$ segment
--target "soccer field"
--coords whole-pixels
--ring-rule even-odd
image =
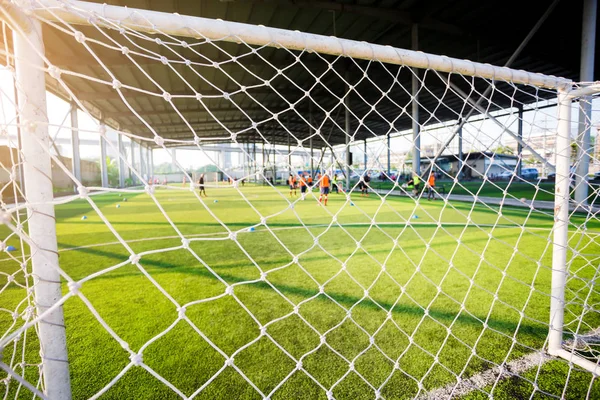
[[[77,295],[63,305],[74,399],[89,398],[107,387],[104,399],[167,399],[199,393],[196,398],[248,399],[261,398],[326,398],[328,389],[337,399],[374,399],[377,391],[386,399],[411,398],[469,377],[543,348],[548,332],[552,246],[550,239],[553,216],[525,208],[497,208],[464,203],[426,202],[405,198],[353,197],[351,205],[342,194],[332,194],[327,207],[319,206],[313,195],[289,208],[287,190],[247,185],[238,191],[230,187],[210,187],[202,205],[194,193],[182,187],[156,188],[156,203],[147,193],[97,195],[92,198],[115,231],[140,258],[139,267],[129,262],[130,253],[84,199],[55,207],[61,267],[74,281],[84,280],[80,290],[106,327]],[[565,361],[550,361],[497,384],[493,398],[528,398],[532,393],[581,398],[589,391],[600,396],[600,388],[591,374],[572,371]],[[16,282],[7,282],[0,293],[2,334],[12,332],[24,322],[21,318],[13,319],[13,311],[23,313],[27,304],[22,274],[15,274]],[[27,331],[25,348],[20,344],[4,351],[4,363],[14,357],[24,359],[27,380],[36,382],[39,347],[33,329]],[[586,234],[571,232],[571,247],[597,254],[600,249],[591,239],[600,226],[588,222]],[[597,271],[582,258],[574,258],[570,266],[579,276],[592,278]],[[566,296],[586,298],[589,288],[572,280]],[[0,271],[7,276],[18,270],[18,262],[5,258]],[[134,353],[141,353],[144,366],[135,366],[116,336]],[[599,316],[590,314],[585,324],[600,327]],[[591,292],[588,304],[598,303],[597,293]],[[31,398],[30,392],[23,387],[18,397]],[[7,391],[13,399],[17,386],[13,382]],[[182,246],[181,235],[190,240],[189,250]],[[484,394],[476,390],[465,397],[478,398]],[[566,312],[566,326],[572,316]]]

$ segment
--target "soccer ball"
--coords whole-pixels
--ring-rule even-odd
[[[217,203],[219,201],[215,199],[214,202],[215,203]]]
[[[6,247],[6,251],[14,251],[17,249],[13,246],[10,245]]]
[[[118,204],[117,203],[116,208],[120,208],[120,204]]]
[[[85,215],[81,217],[82,220],[86,220],[87,219],[87,215],[86,217]]]
[[[127,198],[124,198],[123,201],[126,202],[127,202]]]
[[[250,226],[249,231],[255,231],[255,227],[251,227]]]

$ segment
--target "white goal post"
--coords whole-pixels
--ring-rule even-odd
[[[86,302],[79,290],[83,280],[76,280],[60,268],[57,243],[54,207],[81,197],[93,203],[93,197],[108,188],[86,186],[64,166],[62,168],[79,190],[79,194],[68,198],[53,198],[52,163],[60,164],[60,158],[53,154],[46,107],[46,89],[48,76],[52,78],[52,83],[70,95],[73,103],[90,115],[103,115],[101,110],[93,109],[90,103],[80,99],[64,77],[81,78],[78,74],[51,64],[44,52],[42,25],[47,24],[71,28],[63,32],[84,46],[87,38],[76,28],[81,25],[123,34],[142,33],[157,38],[157,46],[163,45],[159,37],[170,41],[169,46],[189,47],[186,37],[194,41],[241,44],[252,49],[267,47],[288,50],[291,54],[310,53],[430,71],[435,79],[446,84],[445,90],[464,100],[463,113],[453,116],[459,123],[452,126],[450,139],[463,134],[461,118],[473,111],[489,123],[503,126],[500,133],[510,135],[521,148],[529,149],[532,155],[555,170],[554,200],[553,217],[552,236],[551,287],[544,288],[548,296],[550,319],[548,325],[547,352],[592,373],[596,378],[600,373],[599,360],[566,345],[565,331],[569,340],[576,342],[584,336],[583,328],[565,328],[565,293],[569,278],[573,276],[569,271],[569,258],[574,250],[569,243],[570,220],[576,211],[586,213],[588,220],[596,218],[597,209],[591,204],[575,204],[570,196],[572,181],[572,106],[582,97],[600,93],[600,84],[577,84],[567,79],[414,51],[337,38],[259,26],[145,10],[105,5],[72,0],[36,0],[28,2],[0,2],[0,15],[10,29],[14,30],[13,50],[5,49],[7,59],[13,58],[15,82],[17,89],[19,127],[22,140],[20,144],[25,184],[22,204],[7,205],[3,208],[1,218],[6,227],[30,248],[31,275],[36,307],[32,317],[16,330],[11,326],[7,331],[0,331],[0,352],[11,347],[30,327],[36,327],[40,343],[42,383],[28,380],[28,376],[5,358],[0,358],[0,369],[38,397],[52,399],[67,399],[71,397],[71,388],[63,308],[63,304],[71,298],[78,296]],[[531,95],[531,101],[549,101],[557,108],[556,145],[555,165],[534,149],[530,142],[499,121],[500,117],[491,108],[496,100],[490,96],[487,105],[479,105],[474,98],[482,93],[481,86],[495,88],[499,83],[510,86],[509,94],[524,93]],[[344,139],[338,143],[330,142],[323,125],[303,118],[303,126],[311,132],[311,154],[313,137],[325,143],[318,159],[315,155],[311,158],[322,171],[335,171],[338,165],[347,178],[345,184],[348,207],[356,205],[350,201],[349,189],[362,184],[359,170],[348,163],[350,146],[360,142],[350,130],[348,97],[344,94],[337,103],[346,106],[345,125],[336,127],[345,132]],[[167,151],[177,145],[196,147],[205,153],[208,149],[189,124],[194,134],[187,137],[163,137],[130,106],[128,110],[142,121],[140,128],[153,132],[152,136],[137,135],[118,126],[107,116],[98,130],[99,136],[112,146],[106,135],[105,123],[121,136],[139,140]],[[194,97],[194,94],[184,95],[127,87],[113,76],[106,67],[105,78],[85,77],[108,88],[125,103],[131,93],[162,97],[171,105],[174,98]],[[228,140],[236,144],[247,159],[255,157],[239,139],[242,133],[226,126],[227,121],[220,122],[216,112],[212,115],[217,121],[221,136],[210,140]],[[283,150],[285,171],[292,171],[292,145],[298,151],[308,152],[295,130],[284,128],[288,135],[288,151]],[[118,147],[120,168],[130,168],[142,183],[139,192],[149,194],[159,204],[155,196],[155,185],[142,177],[142,167],[138,172]],[[139,257],[104,217],[103,221],[131,256],[131,263],[139,265]],[[466,93],[448,79],[444,81],[445,74],[465,77],[465,85],[471,85],[471,93]],[[377,193],[383,204],[389,196],[403,190],[397,180],[390,191],[383,189]],[[106,331],[122,345],[126,345],[101,317],[92,311]],[[183,393],[161,376],[160,381],[167,385],[181,398],[195,397],[205,386],[190,396]],[[142,356],[127,348],[133,366],[145,366]],[[432,166],[446,149],[442,145],[427,157]],[[344,82],[345,93],[360,92],[360,82],[353,85],[349,80]],[[488,155],[484,150],[481,161],[491,169],[495,161],[495,154]],[[475,192],[470,203],[469,217],[476,205],[484,203],[479,194]],[[275,170],[247,173],[244,168],[244,177],[276,175]],[[180,188],[194,191],[198,178],[197,172],[192,172],[189,187]],[[21,221],[15,222],[22,210],[27,210],[27,233]],[[118,381],[126,371],[122,371],[104,390],[92,395],[99,397]],[[538,97],[538,90],[557,93],[554,100]],[[580,320],[589,312],[597,313],[595,306],[585,303]],[[278,112],[267,109],[265,120],[278,120]],[[236,183],[231,183],[243,201],[250,203]],[[105,67],[100,58],[96,56],[89,46],[81,51],[89,51],[101,67]],[[432,97],[438,100],[438,107],[443,107],[444,97],[432,92]],[[329,397],[334,397],[332,389],[317,381]],[[509,194],[505,193],[499,206],[510,205]],[[189,244],[189,238],[179,232],[185,250]],[[229,238],[237,243],[238,230],[229,232]],[[274,67],[273,76],[281,75],[286,68]],[[183,67],[190,65],[189,60],[179,59],[176,64]],[[371,217],[368,227],[384,226]],[[430,223],[436,229],[444,227],[440,219]],[[337,116],[326,113],[328,119],[337,126]],[[357,173],[357,184],[351,183],[350,175],[353,171]],[[260,85],[276,91],[267,79]],[[457,177],[450,181],[453,188],[461,185]],[[368,117],[354,117],[364,126]],[[378,397],[381,388],[369,383]],[[528,206],[532,212],[538,208],[532,200]],[[233,355],[224,366],[234,367]],[[494,227],[502,222],[498,213],[498,220],[489,223]],[[180,319],[184,319],[185,305],[181,305]],[[323,161],[328,150],[332,153],[328,162]],[[422,380],[418,380],[420,395],[426,391],[422,389]],[[407,113],[406,107],[399,107],[398,114]],[[253,121],[252,129],[257,129],[261,121]],[[416,96],[408,89],[411,99],[417,104]],[[389,140],[382,154],[387,151],[390,160]],[[462,155],[459,159],[459,173],[463,167]],[[369,72],[364,70],[364,80],[369,81]],[[389,93],[380,89],[382,98],[386,98]],[[337,222],[337,214],[331,218],[331,225]],[[259,391],[264,399],[272,394]],[[227,294],[232,295],[234,285],[230,285]],[[322,294],[327,292],[323,285],[318,288]],[[301,370],[303,361],[294,359]],[[388,170],[382,169],[387,178],[390,172],[388,163]],[[419,271],[423,261],[419,261],[415,270]],[[349,365],[349,370],[354,371],[354,360]],[[118,44],[110,43],[111,50],[115,50]],[[417,205],[426,197],[414,199]],[[341,149],[345,159],[335,153]],[[365,299],[369,296],[369,287],[365,289]],[[265,146],[263,145],[263,164],[265,164]],[[516,102],[511,97],[509,104],[516,106]],[[294,205],[290,199],[289,210],[293,210]],[[597,285],[593,278],[587,285]],[[426,123],[415,122],[423,129]],[[123,47],[122,55],[131,50]],[[178,69],[172,68],[172,74],[177,75]],[[497,297],[499,288],[490,295]],[[375,342],[374,333],[370,338],[371,344]],[[520,85],[527,87],[529,91],[519,89]],[[422,78],[421,84],[426,87],[426,79]],[[220,172],[230,177],[223,167]],[[425,312],[427,316],[429,305],[424,305]],[[400,85],[397,78],[393,78],[394,84]],[[246,93],[247,88],[241,88],[240,93]],[[244,377],[256,389],[250,378]],[[377,101],[371,108],[376,112]],[[365,151],[365,170],[368,164]],[[384,266],[382,274],[391,266]],[[152,173],[147,170],[147,176],[152,178]],[[299,55],[295,62],[302,63]],[[459,235],[457,247],[462,242]],[[273,391],[283,385],[283,380]],[[347,270],[344,263],[340,270]],[[163,64],[168,65],[171,60],[166,60]],[[218,96],[230,96],[223,92]],[[484,182],[488,179],[484,170]],[[362,248],[359,240],[356,248]],[[402,196],[411,197],[403,191]],[[273,143],[273,158],[276,151]],[[394,127],[395,119],[389,123]],[[363,139],[366,150],[367,139]],[[443,291],[441,283],[437,289]],[[114,188],[107,191],[119,192]],[[497,385],[498,379],[490,384]],[[344,76],[337,76],[343,82]],[[305,97],[311,97],[308,90]],[[260,279],[265,281],[266,273]],[[448,329],[449,336],[453,322]],[[320,83],[319,76],[314,81]],[[487,327],[487,319],[482,326]],[[321,344],[326,343],[322,336]],[[94,208],[101,215],[101,210]]]

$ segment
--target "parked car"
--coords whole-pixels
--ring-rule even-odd
[[[535,168],[522,168],[521,172],[521,176],[523,179],[530,180],[534,180],[538,179],[539,173],[537,169]]]

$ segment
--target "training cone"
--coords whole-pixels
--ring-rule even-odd
[[[87,218],[87,216],[82,216],[81,218],[82,220],[86,220]]]
[[[7,246],[6,249],[6,251],[14,251],[17,249],[13,246]]]

